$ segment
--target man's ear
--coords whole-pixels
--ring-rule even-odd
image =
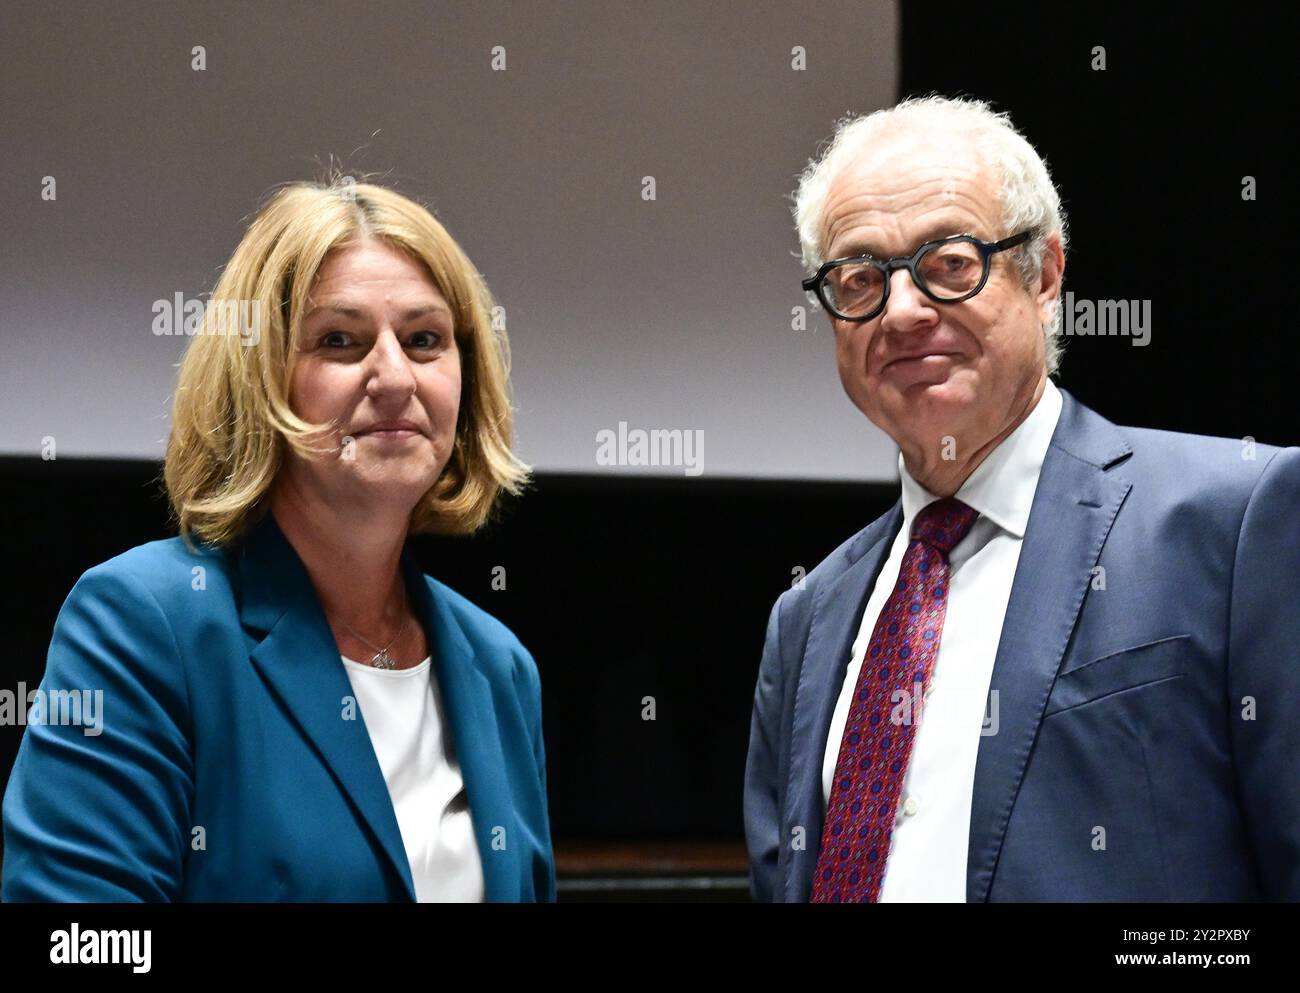
[[[1046,326],[1053,320],[1060,297],[1065,266],[1065,259],[1059,232],[1053,232],[1047,236],[1042,262],[1037,298],[1040,325]]]

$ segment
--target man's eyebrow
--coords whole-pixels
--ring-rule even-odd
[[[328,312],[355,319],[360,319],[365,316],[363,310],[338,302],[325,302],[314,307],[304,316],[304,320],[322,312]],[[432,313],[438,313],[451,316],[450,310],[444,304],[428,304],[410,308],[402,314],[402,320],[407,321]]]
[[[977,238],[982,236],[972,230],[970,226],[954,222],[941,222],[927,227],[904,254],[910,257],[923,243],[957,235],[972,235]],[[828,258],[847,258],[862,255],[869,255],[881,261],[888,257],[884,252],[878,250],[876,246],[865,240],[853,240],[837,250]]]

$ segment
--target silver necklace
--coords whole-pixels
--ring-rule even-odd
[[[394,637],[387,646],[381,648],[370,642],[339,618],[341,624],[356,637],[371,648],[377,648],[378,652],[374,655],[369,664],[376,668],[392,670],[396,667],[396,662],[387,650],[393,645],[404,630],[406,625],[405,617]]]

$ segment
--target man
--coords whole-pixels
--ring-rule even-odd
[[[833,325],[840,378],[853,404],[898,444],[902,499],[779,598],[771,613],[755,696],[743,802],[754,897],[763,901],[1229,901],[1300,898],[1300,490],[1300,449],[1116,426],[1054,385],[1067,225],[1045,164],[1008,120],[980,102],[926,98],[841,124],[829,148],[802,176],[795,209],[809,280]]]

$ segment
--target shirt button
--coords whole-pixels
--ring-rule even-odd
[[[913,816],[919,811],[919,804],[917,800],[913,795],[906,798],[904,805],[904,813],[908,816]]]

